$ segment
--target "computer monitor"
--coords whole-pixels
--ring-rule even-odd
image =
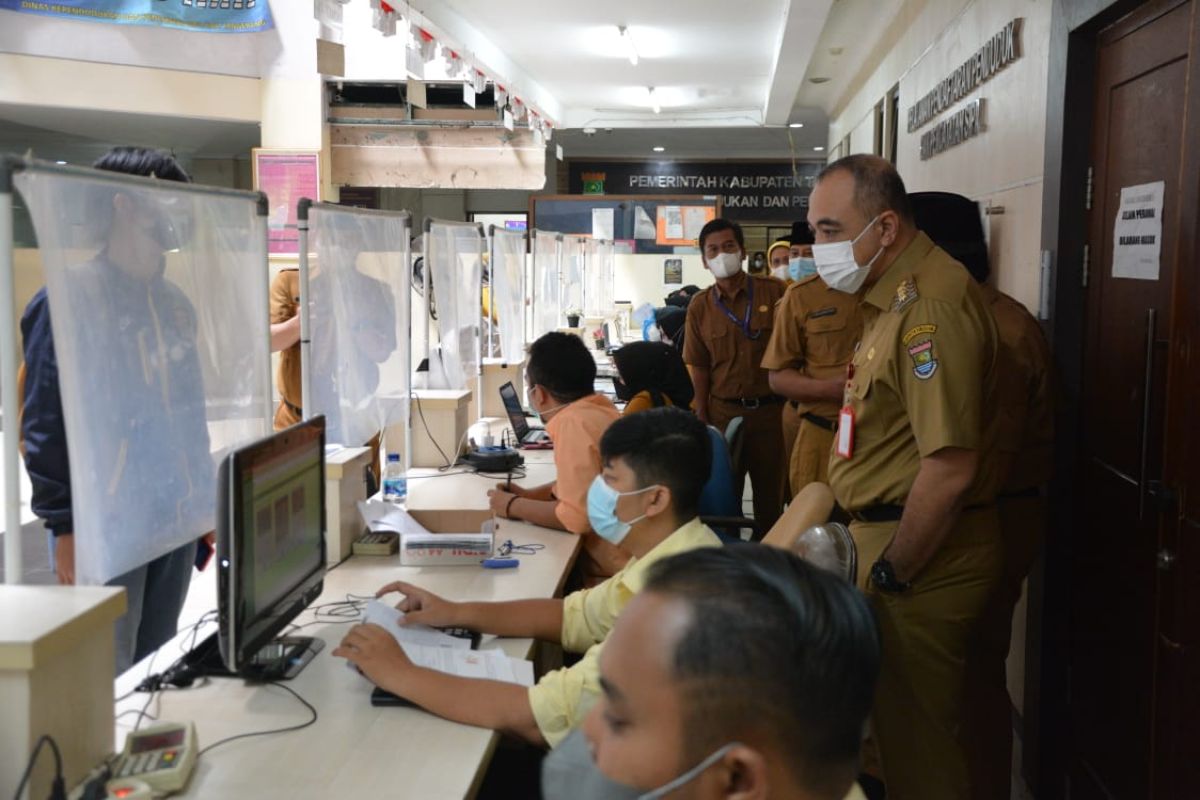
[[[182,660],[194,675],[236,675],[259,680],[277,680],[293,677],[325,644],[311,637],[275,637],[321,594],[325,569],[324,418],[319,416],[231,452],[220,465],[217,494],[218,630]]]

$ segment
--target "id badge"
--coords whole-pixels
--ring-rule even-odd
[[[846,405],[840,410],[835,453],[840,457],[846,459],[852,458],[854,442],[855,415],[852,406]]]

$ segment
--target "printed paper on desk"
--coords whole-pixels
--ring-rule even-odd
[[[420,624],[402,625],[405,613],[379,600],[372,600],[365,606],[363,623],[377,625],[388,631],[407,650],[407,645],[426,647],[454,649],[470,649],[471,643],[469,639],[451,636],[434,628]]]
[[[422,534],[431,533],[404,510],[390,503],[374,500],[358,501],[358,506],[365,525],[373,532],[388,531],[403,534],[417,533]]]

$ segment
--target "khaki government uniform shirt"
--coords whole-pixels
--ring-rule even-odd
[[[760,366],[774,327],[776,307],[787,287],[782,282],[770,277],[754,277],[742,272],[736,278],[736,286],[732,297],[726,296],[715,284],[697,293],[688,305],[683,357],[686,364],[711,371],[710,396],[729,400],[762,398],[772,395],[766,370]],[[738,324],[734,323],[717,304],[718,296],[739,321],[745,319],[751,281],[753,284],[753,304],[749,324],[751,333],[760,332],[756,340],[746,336]]]
[[[1049,482],[1053,471],[1053,396],[1050,349],[1038,322],[1022,303],[992,287],[980,287],[996,323],[999,344],[997,370],[1000,376],[996,397],[997,460],[995,483],[999,494],[1012,493],[1038,487]]]
[[[276,276],[271,284],[269,292],[269,315],[271,324],[286,322],[299,312],[299,271],[295,269],[283,269]],[[299,342],[281,352],[277,382],[278,389],[284,401],[298,408],[301,406],[301,358]]]
[[[990,406],[996,383],[997,337],[995,322],[978,286],[965,269],[921,232],[861,300],[864,323],[863,339],[853,359],[854,372],[847,385],[844,399],[855,415],[851,458],[832,455],[829,479],[839,505],[852,512],[880,504],[904,505],[918,471],[920,459],[947,447],[981,451],[981,470],[992,455]],[[993,501],[995,493],[978,477],[964,500],[967,507]]]
[[[844,380],[846,368],[862,335],[863,324],[858,300],[855,296],[832,289],[818,276],[814,275],[789,286],[776,313],[775,326],[761,365],[766,370],[798,369],[804,376],[819,380]],[[798,403],[798,413],[812,413],[836,422],[839,406],[835,401]]]
[[[721,547],[721,539],[696,517],[678,529],[640,558],[631,558],[619,572],[595,587],[574,592],[564,599],[563,608],[562,647],[569,652],[585,652],[582,659],[572,666],[547,673],[527,692],[537,726],[550,746],[554,747],[581,722],[600,693],[598,659],[603,643],[625,606],[643,588],[648,567],[669,556],[703,547]]]

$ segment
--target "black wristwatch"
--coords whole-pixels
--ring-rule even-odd
[[[887,559],[881,556],[872,566],[870,574],[870,581],[881,591],[888,593],[902,593],[911,588],[911,582],[902,582],[897,579],[893,566]]]

